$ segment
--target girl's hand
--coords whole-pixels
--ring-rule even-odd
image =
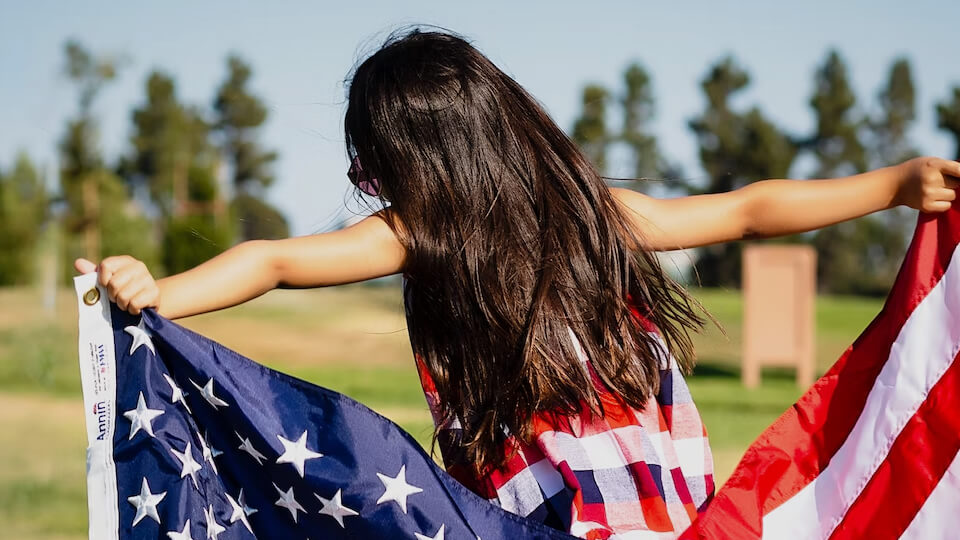
[[[159,308],[160,300],[160,293],[158,285],[144,263],[130,256],[123,255],[105,258],[98,266],[86,259],[80,258],[75,261],[75,269],[81,273],[87,273],[99,270],[98,282],[106,289],[109,299],[115,302],[120,309],[125,310],[134,315],[139,314],[141,310],[148,307]]]
[[[924,212],[942,212],[948,210],[956,197],[956,189],[960,184],[960,163],[933,157],[918,157],[895,166],[898,180],[898,185],[894,200],[894,204],[902,204]]]

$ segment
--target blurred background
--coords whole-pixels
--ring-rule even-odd
[[[803,2],[781,7],[772,2],[702,3],[604,2],[507,3],[371,2],[345,4],[224,2],[139,4],[0,2],[0,523],[0,539],[70,539],[86,537],[85,446],[76,345],[76,309],[71,284],[73,258],[130,254],[145,261],[157,277],[183,271],[246,239],[312,234],[338,229],[370,212],[347,180],[342,128],[347,76],[391,31],[409,24],[435,24],[461,33],[531,92],[615,184],[665,197],[727,191],[767,177],[816,178],[851,174],[925,154],[960,158],[960,68],[955,57],[960,4],[949,2]],[[307,291],[275,291],[237,308],[177,321],[267,365],[351,395],[396,421],[429,446],[431,423],[414,369],[396,279]],[[801,394],[790,371],[766,370],[761,388],[745,391],[739,380],[742,304],[739,288],[742,244],[736,243],[664,256],[672,272],[686,281],[727,332],[712,327],[696,339],[700,365],[688,380],[711,437],[719,484],[724,481],[751,440]],[[899,265],[916,215],[897,209],[777,242],[808,243],[817,250],[816,359],[819,372],[824,372],[877,313]]]

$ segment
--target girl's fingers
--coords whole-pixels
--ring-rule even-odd
[[[137,260],[125,255],[108,257],[102,260],[99,266],[99,281],[104,287],[108,286],[113,275]]]
[[[952,205],[952,202],[939,200],[929,203],[925,209],[926,212],[935,213],[944,212],[950,209]]]
[[[79,258],[75,260],[74,266],[77,271],[81,274],[86,274],[92,272],[96,270],[96,264],[84,258]]]
[[[944,161],[941,167],[942,172],[956,178],[960,178],[960,162],[956,161],[944,160]]]
[[[148,281],[145,278],[133,276],[135,278],[128,280],[128,283],[117,289],[115,300],[118,307],[124,310],[127,310],[130,304],[131,300],[147,288]]]
[[[108,290],[116,293],[122,290],[129,283],[133,282],[137,277],[137,269],[133,265],[129,265],[120,269],[113,274],[110,279],[109,282]]]
[[[956,199],[956,192],[954,189],[950,189],[944,188],[945,189],[940,189],[936,200],[952,202]]]
[[[141,310],[149,305],[153,298],[153,291],[148,288],[144,288],[138,292],[135,296],[133,296],[128,304],[129,310],[132,315],[139,315]]]

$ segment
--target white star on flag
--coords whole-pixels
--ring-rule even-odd
[[[295,442],[286,439],[279,435],[277,436],[284,447],[284,452],[276,461],[277,464],[288,463],[292,464],[302,478],[304,477],[305,460],[319,458],[323,456],[323,454],[309,450],[306,446],[307,431],[304,431],[299,439]]]
[[[165,413],[163,410],[150,409],[146,406],[144,395],[140,391],[136,409],[124,412],[123,414],[131,423],[131,427],[128,440],[131,440],[138,431],[142,429],[151,437],[155,437],[152,425],[152,421],[157,417]]]
[[[230,523],[232,524],[239,520],[243,523],[250,532],[253,533],[251,526],[247,518],[250,515],[257,512],[257,510],[249,507],[245,504],[243,489],[241,489],[237,500],[233,499],[228,493],[224,493],[225,496],[232,509],[232,514],[230,518]]]
[[[437,532],[433,537],[429,537],[418,533],[414,533],[417,540],[444,540],[444,532],[445,526],[446,525],[442,524]]]
[[[304,508],[295,500],[292,486],[285,492],[280,489],[276,484],[272,484],[277,491],[280,497],[275,504],[280,507],[287,508],[290,512],[295,523],[297,522],[297,511],[305,512]]]
[[[239,449],[247,453],[261,465],[267,458],[253,447],[252,442],[247,438],[242,437],[240,434],[235,432],[241,441],[241,446],[240,444]]]
[[[210,378],[205,386],[201,387],[195,382],[191,380],[190,381],[200,392],[202,397],[216,410],[220,407],[224,407],[228,406],[228,403],[219,398],[214,394],[213,385],[214,379]]]
[[[212,505],[207,508],[209,509],[204,509],[204,514],[207,532],[207,540],[218,540],[219,535],[226,531],[226,528],[224,527],[216,521]]]
[[[191,448],[191,443],[187,441],[185,449],[182,453],[171,447],[171,453],[173,453],[182,464],[181,479],[188,475],[191,477],[196,488],[199,489],[195,473],[201,470],[201,465],[194,460]]]
[[[404,513],[408,512],[406,502],[407,496],[422,492],[422,489],[407,483],[405,477],[405,465],[402,465],[397,477],[390,477],[378,472],[377,474],[385,488],[385,493],[375,502],[378,504],[391,501],[395,501],[401,508]]]
[[[194,540],[191,534],[190,529],[190,521],[188,518],[181,532],[174,531],[170,531],[166,533],[169,540]]]
[[[145,517],[149,516],[159,524],[160,520],[156,507],[166,496],[166,492],[161,492],[157,494],[151,493],[146,477],[143,477],[141,491],[139,495],[128,497],[128,502],[136,507],[136,513],[131,526],[135,526]]]
[[[149,331],[146,327],[142,318],[137,326],[128,326],[124,328],[124,331],[132,337],[133,341],[129,353],[131,356],[142,345],[146,345],[148,349],[156,355],[156,351]]]
[[[210,463],[211,467],[215,473],[219,474],[213,458],[214,458],[222,454],[222,452],[211,446],[207,441],[207,437],[196,433],[197,437],[200,443],[203,461]]]
[[[175,404],[178,402],[182,403],[188,413],[193,414],[184,398],[187,396],[171,377],[165,373],[162,375],[170,387],[171,391],[171,403]]]
[[[338,489],[332,499],[325,499],[317,494],[313,494],[323,505],[319,513],[333,517],[342,528],[346,528],[342,519],[347,516],[354,516],[359,514],[357,512],[343,505],[341,498],[342,496],[342,490]]]

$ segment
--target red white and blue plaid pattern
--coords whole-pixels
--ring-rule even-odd
[[[676,538],[705,509],[714,492],[712,456],[706,432],[683,376],[672,357],[661,367],[661,388],[640,411],[627,406],[600,385],[575,334],[569,333],[584,367],[589,370],[601,394],[604,416],[591,415],[587,409],[575,417],[551,418],[545,416],[534,418],[534,443],[524,444],[511,437],[504,452],[512,456],[501,470],[477,479],[468,464],[457,461],[460,426],[458,422],[438,427],[437,442],[449,473],[473,491],[505,509],[588,539]],[[439,422],[439,394],[420,356],[415,354],[421,382],[435,422]],[[633,314],[644,322],[637,311]]]

